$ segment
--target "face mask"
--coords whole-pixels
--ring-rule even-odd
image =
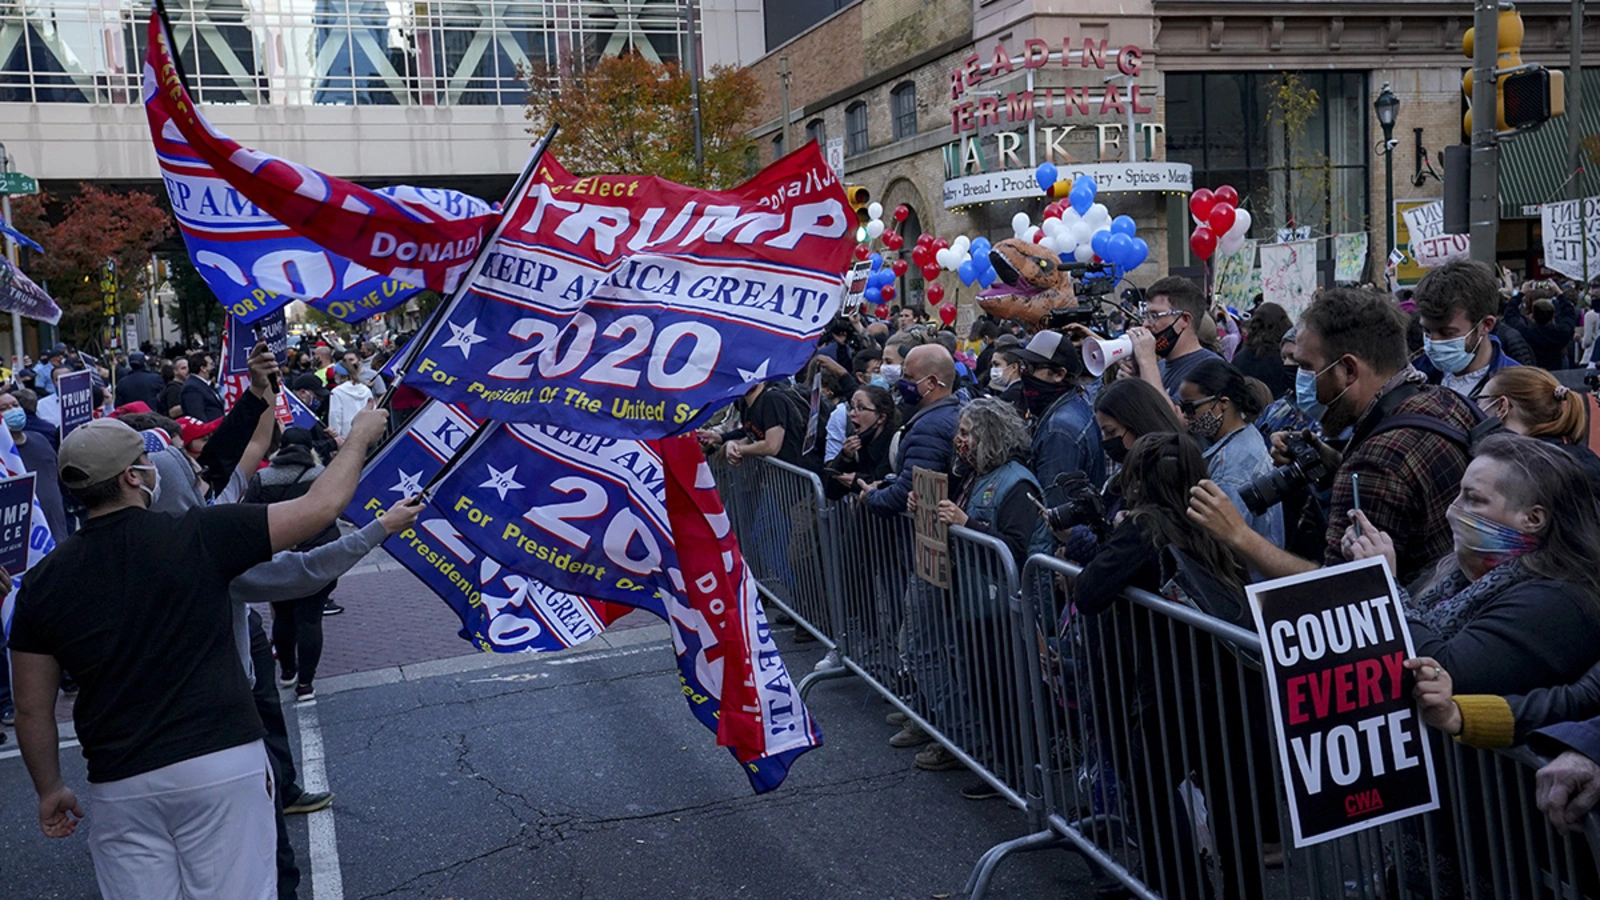
[[[1001,365],[996,365],[991,368],[989,383],[991,389],[998,391],[1003,390],[1010,385],[1010,381],[1005,377],[1006,367]]]
[[[1353,385],[1347,385],[1329,404],[1323,404],[1318,401],[1316,384],[1321,375],[1332,369],[1338,362],[1337,360],[1318,372],[1302,369],[1297,370],[1296,379],[1296,395],[1295,404],[1303,413],[1318,421],[1324,420],[1330,407],[1345,395]]]
[[[1158,357],[1166,358],[1174,347],[1179,336],[1176,326],[1176,320],[1164,329],[1154,333],[1155,343],[1155,351]]]
[[[1121,465],[1125,460],[1128,452],[1128,448],[1124,444],[1122,439],[1119,437],[1115,439],[1109,439],[1102,442],[1102,446],[1110,460],[1117,465]]]
[[[1062,395],[1074,387],[1070,380],[1059,383],[1050,382],[1039,378],[1030,372],[1022,375],[1022,395],[1024,404],[1032,415],[1041,415]]]
[[[1475,556],[1491,569],[1538,548],[1540,542],[1537,536],[1523,532],[1450,504],[1445,514],[1451,527],[1458,554],[1465,553]]]
[[[159,469],[153,466],[144,466],[137,465],[129,467],[137,470],[152,471],[155,480],[155,484],[153,488],[145,487],[141,480],[139,487],[149,496],[149,503],[147,508],[155,505],[161,494],[161,482]]]
[[[19,432],[25,428],[27,420],[26,411],[19,407],[15,407],[5,411],[3,415],[4,424],[10,431]]]
[[[1467,335],[1444,341],[1436,341],[1424,335],[1424,353],[1432,364],[1443,373],[1450,375],[1455,375],[1465,370],[1472,361],[1481,342],[1481,338],[1470,350],[1466,348]]]
[[[1198,412],[1189,419],[1188,430],[1191,435],[1208,442],[1215,439],[1223,423],[1222,416],[1213,410],[1204,412]]]
[[[970,438],[963,438],[958,434],[953,440],[953,448],[956,457],[970,467],[973,465],[972,447]]]
[[[887,389],[890,387],[890,383],[884,375],[880,374],[873,374],[869,380],[869,384]]]
[[[892,384],[900,379],[902,374],[902,366],[899,364],[883,364],[880,369],[880,373],[885,382],[885,385]]]
[[[917,383],[901,377],[894,385],[903,403],[910,407],[920,405],[922,398]]]

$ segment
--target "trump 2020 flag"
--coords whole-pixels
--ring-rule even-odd
[[[685,432],[752,384],[792,373],[813,353],[817,338],[839,307],[854,221],[837,178],[813,145],[766,168],[754,180],[729,191],[703,191],[649,176],[614,175],[575,178],[546,153],[531,178],[513,198],[498,236],[487,248],[471,282],[453,298],[427,342],[406,356],[407,383],[440,400],[461,404],[478,418],[556,426],[588,434],[647,440]]]
[[[431,505],[412,527],[386,540],[383,548],[433,590],[455,611],[462,623],[461,636],[486,653],[558,650],[576,645],[596,635],[631,609],[556,591],[494,560],[465,540],[456,526]],[[399,502],[418,493],[470,439],[478,425],[458,409],[431,400],[369,460],[345,515],[360,526]]]
[[[254,277],[259,288],[285,294],[324,296],[331,289],[362,298],[375,289],[380,300],[386,289],[365,270],[414,286],[449,293],[469,268],[499,214],[459,194],[402,189],[383,194],[263,152],[242,147],[213,128],[199,112],[181,79],[160,14],[151,14],[142,91],[159,155],[182,177],[169,181],[169,194],[176,184],[175,212],[216,242],[240,235],[272,240],[273,232],[255,230],[260,221],[279,223],[310,244],[285,244],[276,252],[215,252],[216,256],[196,257],[197,268],[220,268],[229,280]],[[315,257],[320,249],[331,254],[325,265]],[[337,271],[332,255],[349,264]],[[202,205],[209,192],[215,211]],[[238,263],[250,258],[249,272]],[[225,185],[237,192],[231,195],[220,189]]]

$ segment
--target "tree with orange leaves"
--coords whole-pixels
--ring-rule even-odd
[[[551,149],[566,168],[580,174],[632,174],[660,176],[682,184],[729,189],[750,177],[753,142],[746,134],[748,115],[760,101],[761,89],[749,70],[715,66],[700,84],[704,171],[697,171],[695,162],[691,83],[688,73],[675,63],[654,63],[637,54],[603,58],[591,68],[570,70],[541,67],[528,74],[530,134],[541,135],[554,122],[561,126]]]
[[[97,345],[104,334],[109,314],[135,312],[149,289],[147,267],[152,251],[172,232],[170,217],[151,195],[143,192],[101,190],[84,182],[76,195],[61,203],[47,193],[23,197],[14,204],[15,226],[45,248],[45,253],[30,253],[24,267],[32,279],[45,287],[63,311],[59,327],[65,337],[78,345]],[[115,268],[113,308],[107,305],[107,274]]]

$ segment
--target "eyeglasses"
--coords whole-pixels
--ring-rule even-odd
[[[860,413],[876,414],[878,412],[875,408],[856,405],[851,405],[849,408],[850,411]]]
[[[1200,399],[1191,401],[1185,400],[1179,402],[1178,406],[1183,415],[1187,417],[1193,415],[1199,406],[1222,399],[1219,395],[1212,395]]]

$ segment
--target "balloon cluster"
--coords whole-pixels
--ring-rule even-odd
[[[942,302],[946,295],[945,288],[936,282],[944,267],[942,262],[952,246],[942,238],[936,238],[931,234],[923,233],[918,239],[911,253],[912,262],[918,266],[927,283],[926,294],[928,301],[936,306]],[[949,321],[954,322],[955,311],[952,306],[949,310]],[[940,310],[941,319],[945,314],[945,310]]]
[[[1065,196],[1065,202],[1058,200],[1046,207],[1040,228],[1035,227],[1025,213],[1018,213],[1012,220],[1014,234],[1018,239],[1036,243],[1059,255],[1064,262],[1090,263],[1097,259],[1111,264],[1121,274],[1138,267],[1149,257],[1149,245],[1136,235],[1136,223],[1125,214],[1113,218],[1104,204],[1096,202],[1098,185],[1092,176],[1081,175],[1071,183],[1057,180],[1058,172],[1055,165],[1047,162],[1038,167],[1036,178],[1042,189],[1053,197]]]
[[[874,202],[867,207],[869,221],[864,227],[867,242],[881,239],[885,248],[894,251],[901,250],[904,240],[896,229],[887,227],[882,218],[884,209],[880,203]],[[909,208],[902,203],[893,210],[893,218],[897,225],[906,221],[910,213]]]
[[[1231,185],[1223,185],[1214,191],[1204,188],[1197,189],[1191,196],[1189,205],[1196,227],[1190,237],[1190,248],[1198,258],[1208,259],[1219,250],[1226,255],[1236,253],[1242,246],[1252,222],[1249,211],[1238,208],[1239,195]]]
[[[896,289],[894,283],[907,267],[905,260],[896,259],[886,265],[884,257],[879,253],[874,252],[869,255],[871,269],[863,295],[866,301],[876,304],[893,302],[896,296]]]

